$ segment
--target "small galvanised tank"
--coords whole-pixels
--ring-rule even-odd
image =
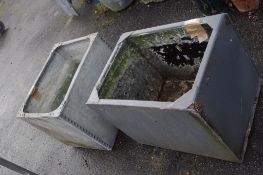
[[[86,104],[129,136],[140,143],[170,149],[212,157],[225,160],[239,162],[243,159],[259,94],[261,82],[257,71],[252,61],[243,48],[239,38],[232,26],[226,13],[213,16],[176,23],[125,33],[121,36],[106,66],[96,84]]]
[[[99,37],[96,33],[87,36],[56,44],[49,56],[44,66],[17,115],[18,118],[22,119],[66,144],[76,147],[81,147],[111,150],[115,141],[117,130],[116,128],[86,106],[85,103],[90,93],[105,65],[110,55],[111,50]]]

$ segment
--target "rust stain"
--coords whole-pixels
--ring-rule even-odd
[[[195,102],[189,106],[188,109],[193,110],[200,114],[204,113],[203,112],[203,105],[201,103]]]
[[[184,94],[192,88],[194,82],[192,81],[181,81],[168,80],[164,81],[159,94],[158,100],[161,101],[174,101],[181,97]]]
[[[41,95],[38,89],[38,88],[35,87],[32,91],[31,95],[33,99],[34,99],[38,101],[41,99]]]
[[[202,104],[198,102],[196,102],[192,103],[190,106],[189,105],[187,109],[188,109],[198,114],[204,119],[208,118],[207,117],[207,115],[204,110],[204,105],[202,105]]]

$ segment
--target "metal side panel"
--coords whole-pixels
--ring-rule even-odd
[[[220,27],[218,30],[217,39],[215,37],[213,50],[211,50],[211,55],[202,79],[196,99],[202,106],[204,118],[215,130],[222,138],[227,145],[231,148],[240,159],[242,159],[244,152],[244,146],[250,131],[256,105],[259,94],[259,90],[261,83],[259,75],[252,61],[243,48],[240,40],[227,18],[224,18]]]
[[[99,108],[94,105],[89,105],[126,134],[136,141],[140,143],[183,152],[191,153],[232,161],[239,161],[235,155],[222,141],[199,115],[190,111],[186,110],[165,109],[155,108],[149,108],[130,106],[100,105]]]

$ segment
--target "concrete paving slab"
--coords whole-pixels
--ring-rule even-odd
[[[9,28],[8,32],[0,39],[0,156],[39,174],[62,174],[110,174],[227,174],[261,174],[263,170],[263,96],[260,97],[254,122],[244,162],[239,164],[222,161],[143,145],[137,143],[120,132],[113,151],[109,152],[87,149],[76,149],[62,144],[26,123],[15,118],[17,112],[45,61],[54,43],[68,40],[99,31],[112,48],[115,45],[121,33],[125,32],[159,25],[181,21],[202,16],[198,9],[189,1],[181,0],[168,0],[159,4],[144,5],[135,3],[126,10],[119,13],[110,12],[94,14],[95,8],[83,0],[77,0],[73,2],[81,16],[77,17],[67,17],[55,1],[49,0],[1,0],[0,5],[0,18]],[[263,14],[261,9],[252,14],[257,16],[257,21],[253,22],[248,17],[248,13],[242,14],[231,12],[231,18],[235,27],[240,34],[245,44],[247,50],[252,56],[262,76],[263,70],[263,51],[262,47],[263,41],[262,29],[263,25]],[[15,174],[4,167],[0,167],[0,174],[6,175]]]

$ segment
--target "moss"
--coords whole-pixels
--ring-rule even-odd
[[[99,92],[99,96],[103,98],[108,97],[111,93],[119,78],[128,66],[132,62],[140,57],[140,55],[136,49],[128,44],[129,43],[125,42],[119,52],[115,59],[114,63],[111,67],[106,77],[102,87],[100,88]]]
[[[148,46],[152,44],[157,40],[163,41],[164,40],[171,40],[175,37],[178,36],[182,37],[187,35],[186,32],[185,28],[181,27],[179,27],[174,29],[156,33],[130,37],[125,40],[115,59],[113,64],[110,69],[110,70],[107,75],[104,82],[99,91],[99,97],[101,98],[105,98],[109,97],[114,89],[114,86],[116,86],[117,82],[127,67],[137,59],[141,57],[141,53],[140,49],[150,47]]]
[[[59,89],[56,96],[53,101],[51,107],[52,110],[54,110],[60,105],[63,100],[70,85],[75,73],[77,69],[79,64],[78,62],[74,62],[71,68],[70,72],[66,78],[65,79],[62,85]]]
[[[176,36],[181,36],[179,37],[186,36],[187,36],[186,29],[182,27],[179,27],[174,29],[161,32],[136,36],[129,38],[132,42],[133,42],[140,48],[144,48],[148,46],[150,44],[159,39],[162,40],[170,40],[174,38]]]
[[[234,152],[232,152],[229,148],[224,142],[222,139],[217,133],[214,128],[212,128],[209,124],[204,121],[200,115],[194,112],[189,111],[189,113],[196,121],[210,136],[213,142],[211,144],[217,145],[221,145],[220,146],[222,150],[221,152],[225,152],[228,154],[226,155],[225,156],[225,160],[228,160],[239,161],[239,160],[236,156]]]
[[[95,10],[95,14],[101,14],[109,11],[109,10],[106,6],[101,3],[100,3],[96,5]]]
[[[106,6],[101,3],[97,5],[94,11],[95,14],[99,25],[104,28],[105,28],[114,24],[119,17],[119,14],[117,13],[115,13],[109,10]]]
[[[214,143],[220,143],[222,146],[223,147],[226,149],[224,144],[222,144],[222,142],[221,137],[220,139],[215,130],[209,126],[209,124],[205,122],[206,121],[201,118],[204,116],[202,116],[196,112],[192,112],[190,109],[188,113],[194,118],[192,119],[194,119],[198,122],[203,129],[207,131],[206,132],[211,136],[212,139],[213,137]]]

